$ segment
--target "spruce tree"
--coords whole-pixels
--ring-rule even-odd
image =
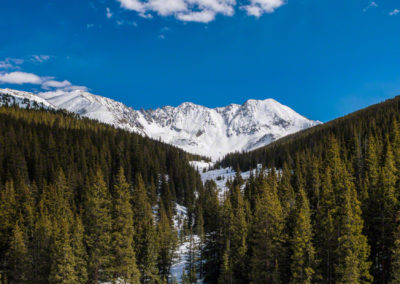
[[[60,223],[54,223],[53,236],[54,240],[53,241],[51,252],[51,268],[49,278],[50,283],[66,283],[76,284],[81,283],[82,280],[78,278],[76,268],[75,257],[71,243],[70,230],[68,220],[64,218]]]
[[[141,275],[141,283],[155,283],[160,281],[159,280],[157,265],[157,251],[156,234],[152,209],[149,201],[148,200],[146,189],[141,175],[137,175],[132,197],[133,205],[133,220],[135,231],[134,237],[135,251],[137,260],[137,264]]]
[[[89,282],[98,283],[101,281],[109,281],[111,277],[110,268],[110,257],[111,235],[112,226],[110,194],[104,181],[103,175],[100,169],[98,169],[95,176],[91,177],[90,182],[87,188],[85,202],[84,221],[86,230],[85,231],[85,242],[88,249],[88,268]]]
[[[394,238],[394,243],[392,251],[391,260],[391,283],[393,284],[400,283],[400,210],[397,214],[397,218],[396,219],[397,223],[397,227],[395,231]]]
[[[316,250],[316,256],[318,267],[315,278],[320,281],[324,281],[327,283],[334,283],[334,271],[333,267],[335,258],[334,253],[336,247],[335,228],[335,223],[334,221],[336,209],[335,196],[333,190],[331,171],[329,165],[325,170],[322,179],[321,196],[319,209],[317,212],[315,228],[316,232],[315,244]]]
[[[10,246],[7,253],[8,265],[8,280],[12,283],[29,283],[30,259],[26,242],[26,236],[25,238],[24,228],[17,221],[12,232],[12,236],[10,242]]]
[[[115,180],[113,195],[112,226],[111,243],[111,250],[112,258],[111,265],[112,277],[114,281],[119,281],[123,283],[139,283],[140,275],[136,262],[136,258],[134,248],[134,241],[133,237],[134,233],[133,220],[133,213],[130,201],[131,201],[131,196],[130,187],[126,180],[123,169],[121,167]]]
[[[293,235],[291,238],[291,249],[292,253],[291,258],[291,283],[312,283],[314,271],[314,266],[315,250],[312,242],[313,234],[311,223],[311,214],[308,199],[304,190],[301,187],[298,194],[297,210],[295,220],[295,225],[293,231]]]
[[[284,240],[282,235],[284,227],[284,222],[283,211],[275,188],[271,188],[268,184],[264,183],[261,186],[261,192],[260,196],[256,198],[254,215],[252,219],[250,241],[252,254],[250,258],[250,281],[256,283],[279,283],[280,268],[279,263],[281,259],[282,251],[282,244]]]
[[[82,283],[86,283],[88,279],[87,264],[87,258],[88,260],[86,249],[84,243],[84,228],[82,222],[81,215],[75,215],[74,222],[71,235],[71,246],[74,254],[75,262],[75,270],[78,280]]]
[[[162,203],[160,201],[159,208],[159,213],[158,211],[159,219],[157,224],[158,250],[159,250],[158,255],[158,269],[160,274],[163,279],[167,279],[169,275],[170,270],[174,253],[177,243],[177,233],[172,228],[169,220],[165,211]]]

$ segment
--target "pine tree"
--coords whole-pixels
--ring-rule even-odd
[[[284,239],[282,235],[284,227],[284,220],[282,208],[276,192],[276,188],[270,188],[265,182],[261,187],[261,192],[260,196],[256,198],[254,215],[252,220],[250,241],[252,254],[250,260],[250,281],[256,283],[280,283],[279,276],[280,272],[279,263],[282,252],[282,243]]]
[[[387,282],[390,278],[390,256],[393,243],[393,236],[395,229],[395,215],[399,204],[396,192],[396,172],[397,170],[394,165],[394,159],[392,149],[390,143],[386,141],[385,153],[382,167],[378,173],[377,182],[373,196],[371,199],[369,211],[371,216],[369,216],[370,228],[370,234],[371,244],[373,248],[374,262],[374,276],[378,281]]]
[[[160,274],[162,278],[168,278],[173,259],[174,253],[177,243],[177,236],[176,232],[172,228],[170,222],[165,211],[162,203],[160,201],[158,216],[159,214],[159,220],[157,224],[158,248],[159,249],[158,256],[158,269]]]
[[[30,260],[24,234],[24,228],[17,221],[12,232],[12,236],[9,249],[7,253],[7,258],[9,263],[9,267],[8,280],[12,283],[29,283]]]
[[[225,222],[222,224],[222,239],[224,246],[222,254],[222,260],[218,282],[221,283],[232,283],[234,275],[233,274],[233,263],[231,246],[232,236],[232,226],[234,219],[233,210],[231,200],[227,194],[226,194],[222,209],[222,219]]]
[[[315,253],[313,244],[312,243],[312,239],[313,235],[311,223],[311,214],[308,199],[304,191],[301,187],[298,193],[298,201],[294,231],[291,241],[291,249],[292,253],[291,258],[291,267],[292,283],[312,283],[312,279],[314,272],[314,257]]]
[[[102,174],[101,170],[97,170],[96,175],[92,177],[87,189],[85,204],[84,218],[86,231],[85,232],[85,242],[88,249],[88,265],[89,281],[96,283],[103,281],[110,280],[110,256],[111,234],[112,225],[111,214],[111,205],[109,193]]]
[[[68,220],[64,218],[60,223],[54,223],[55,228],[53,229],[54,233],[53,234],[54,238],[52,246],[51,259],[51,269],[49,277],[49,283],[68,283],[75,284],[81,283],[81,279],[79,279],[76,270],[75,256],[71,245],[70,230]]]
[[[75,215],[74,222],[72,230],[71,239],[71,246],[74,254],[75,262],[75,270],[78,280],[82,283],[86,283],[88,279],[87,264],[87,254],[86,249],[84,245],[84,229],[80,215]]]
[[[337,283],[372,283],[372,277],[369,272],[371,264],[368,260],[370,249],[367,242],[367,238],[362,234],[363,226],[363,221],[361,217],[361,213],[360,204],[357,198],[357,194],[353,184],[345,174],[342,176],[343,184],[341,190],[338,194],[340,196],[340,200],[338,204],[338,221],[339,230],[338,245],[336,253],[337,255],[337,262],[335,266],[336,280]]]
[[[4,255],[9,245],[13,232],[14,226],[18,216],[17,213],[17,202],[15,190],[14,186],[14,182],[10,181],[5,183],[5,188],[1,190],[0,195],[0,229],[1,227],[0,234],[0,258],[4,259]]]
[[[395,231],[394,238],[394,243],[391,258],[391,273],[392,271],[391,278],[391,283],[393,284],[400,283],[400,210],[397,214],[397,218],[396,219],[397,223],[397,227]]]
[[[247,243],[248,229],[247,219],[246,217],[247,205],[243,198],[239,185],[235,185],[230,193],[230,197],[232,206],[233,214],[229,229],[230,233],[230,249],[231,253],[230,257],[232,260],[232,265],[235,281],[246,281],[248,272],[247,269],[247,253],[248,247]]]
[[[130,189],[129,185],[126,180],[123,169],[121,167],[115,180],[113,195],[112,226],[111,243],[112,262],[111,269],[114,281],[119,281],[123,283],[139,283],[140,275],[136,262],[133,239],[134,232],[133,223],[133,213],[130,201],[131,200]]]
[[[152,209],[149,201],[148,200],[146,189],[141,175],[138,174],[133,191],[133,216],[135,232],[134,237],[135,250],[136,254],[138,267],[141,275],[141,283],[154,283],[159,282],[159,279],[157,265],[157,253],[156,234]]]
[[[32,283],[47,283],[50,272],[51,266],[51,246],[53,235],[53,226],[46,204],[46,200],[43,193],[38,207],[39,207],[34,227],[33,238],[34,241],[32,246],[33,264],[33,268]]]
[[[318,263],[318,269],[315,278],[321,281],[325,281],[327,283],[334,283],[334,272],[333,267],[335,258],[334,251],[336,247],[335,230],[335,225],[334,221],[336,209],[335,196],[333,190],[331,171],[330,167],[327,167],[322,178],[322,183],[320,205],[316,218],[316,241],[315,245],[316,249],[316,256]]]
[[[282,206],[283,212],[284,210],[285,217],[289,216],[290,213],[292,209],[295,205],[295,193],[293,188],[291,184],[291,173],[289,168],[287,164],[285,163],[283,167],[278,186],[278,193]]]

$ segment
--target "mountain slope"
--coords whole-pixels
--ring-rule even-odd
[[[63,109],[125,129],[156,139],[160,139],[165,142],[179,147],[189,152],[211,157],[216,160],[230,152],[251,150],[268,144],[284,136],[318,124],[319,122],[309,120],[289,108],[272,99],[260,100],[248,100],[243,105],[233,104],[225,107],[209,108],[191,103],[184,103],[176,107],[167,106],[153,110],[136,110],[116,101],[79,90],[69,92],[61,91],[46,92],[35,94],[6,89],[0,89],[0,93],[37,100],[44,100],[48,105]]]

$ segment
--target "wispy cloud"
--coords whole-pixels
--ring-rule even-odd
[[[392,10],[394,11],[389,12],[390,17],[391,16],[394,16],[400,13],[400,10],[396,9]]]
[[[190,22],[208,23],[214,20],[217,15],[229,16],[233,16],[237,8],[245,10],[248,15],[259,17],[266,13],[272,13],[278,8],[285,4],[285,0],[244,0],[248,2],[243,4],[240,1],[239,5],[235,0],[117,0],[124,9],[135,11],[142,17],[152,17],[152,14],[156,14],[160,16],[172,16],[181,21]]]
[[[109,20],[113,15],[113,14],[110,9],[110,8],[107,7],[106,10],[106,16]]]
[[[368,11],[370,8],[377,8],[378,6],[378,5],[376,2],[372,1],[371,1],[368,6],[363,9],[363,13],[364,12]]]
[[[0,62],[0,69],[17,69],[21,68],[18,66],[24,63],[24,61],[23,59],[11,58],[7,58],[1,61]]]
[[[53,80],[49,80],[45,82],[41,85],[42,87],[42,88],[47,90],[53,88],[63,88],[70,87],[72,85],[68,80],[60,81]]]
[[[136,27],[139,25],[134,21],[129,21],[121,20],[117,20],[116,23],[118,26],[122,26],[124,25]]]
[[[32,55],[31,61],[39,63],[42,63],[50,59],[50,56],[48,55]]]

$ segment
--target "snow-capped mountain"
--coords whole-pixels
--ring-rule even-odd
[[[248,100],[243,105],[232,104],[225,107],[209,108],[191,103],[183,103],[177,107],[167,106],[153,110],[135,110],[111,99],[95,95],[81,90],[44,92],[36,94],[8,89],[0,89],[0,95],[4,96],[26,99],[40,103],[47,107],[64,109],[109,124],[145,135],[152,138],[161,140],[181,148],[189,152],[210,157],[215,160],[230,152],[237,151],[248,151],[268,144],[275,140],[284,136],[316,125],[321,122],[310,120],[272,99],[260,100]]]

